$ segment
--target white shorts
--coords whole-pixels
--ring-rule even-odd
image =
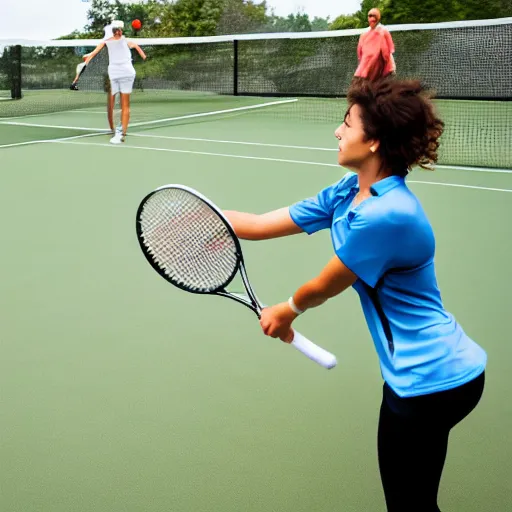
[[[127,94],[131,94],[133,90],[133,86],[135,78],[135,76],[131,76],[127,77],[114,79],[110,79],[111,85],[111,94],[114,95],[118,93]]]

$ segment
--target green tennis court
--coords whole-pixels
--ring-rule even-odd
[[[313,194],[344,175],[336,163],[335,122],[316,122],[289,115],[296,103],[285,103],[267,108],[231,110],[272,101],[268,98],[228,98],[208,104],[215,115],[183,118],[134,130],[122,147],[108,145],[109,135],[95,131],[107,123],[101,107],[14,119],[22,124],[0,124],[3,144],[13,144],[1,150],[0,207],[3,229],[3,264],[0,268],[2,325],[1,346],[1,509],[10,512],[116,512],[121,511],[238,512],[385,511],[376,458],[376,431],[382,384],[377,360],[356,294],[352,290],[302,317],[297,325],[301,332],[338,356],[338,366],[332,371],[323,370],[287,345],[263,336],[253,313],[227,300],[186,294],[167,284],[146,263],[135,236],[135,214],[140,200],[153,188],[170,182],[193,186],[224,208],[261,212],[280,207]],[[486,390],[480,405],[453,433],[440,493],[440,507],[453,512],[506,511],[510,504],[512,406],[509,399],[511,346],[507,325],[511,304],[512,206],[512,170],[504,169],[439,168],[434,172],[415,170],[409,178],[410,188],[419,196],[437,233],[437,273],[446,306],[489,355]],[[325,264],[333,252],[327,233],[243,245],[249,276],[258,296],[267,303],[281,301]],[[158,117],[133,99],[133,123]],[[162,118],[182,116],[178,102]],[[206,110],[200,100],[188,113]]]

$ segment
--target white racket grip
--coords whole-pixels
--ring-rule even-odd
[[[327,369],[331,369],[337,365],[337,361],[336,356],[315,344],[296,331],[294,331],[294,338],[291,345],[315,362]]]

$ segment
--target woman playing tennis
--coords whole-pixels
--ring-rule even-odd
[[[113,134],[117,132],[122,133],[122,127],[120,123],[116,128],[114,125],[115,95],[112,95],[111,90],[111,85],[110,80],[108,76],[108,70],[107,73],[104,77],[104,81],[105,91],[107,94],[107,117],[109,125]],[[124,29],[124,22],[121,20],[114,20],[109,24],[104,27],[104,35],[103,40],[105,41],[113,37],[113,28],[119,28]]]
[[[102,50],[105,45],[107,46],[109,57],[108,75],[110,80],[111,88],[112,107],[113,107],[115,94],[121,94],[121,118],[122,132],[117,131],[110,141],[113,144],[119,144],[125,141],[130,115],[130,94],[132,93],[136,72],[133,66],[131,53],[130,49],[134,48],[145,61],[146,56],[142,49],[135,43],[124,38],[121,27],[115,26],[112,29],[113,36],[101,42],[89,56],[86,61],[86,65]]]
[[[484,386],[484,372],[487,356],[483,349],[468,337],[452,315],[444,309],[434,270],[435,239],[431,225],[418,199],[408,188],[405,178],[414,165],[428,166],[437,162],[437,151],[443,126],[419,82],[389,79],[353,84],[348,95],[349,107],[343,123],[334,133],[339,142],[338,163],[352,171],[314,196],[282,209],[261,215],[229,211],[225,212],[239,237],[251,240],[263,240],[305,232],[311,234],[322,229],[330,229],[334,254],[317,276],[300,287],[287,301],[263,310],[260,322],[265,334],[289,342],[293,336],[291,325],[298,315],[321,304],[352,286],[358,294],[379,359],[384,383],[378,430],[378,457],[382,483],[388,512],[439,512],[437,496],[451,429],[471,412],[480,400]]]

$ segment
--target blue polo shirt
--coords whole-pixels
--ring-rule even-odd
[[[347,173],[342,180],[323,190],[316,196],[292,205],[289,210],[293,221],[304,231],[310,234],[322,229],[330,229],[334,250],[340,259],[358,278],[353,286],[359,295],[366,320],[378,354],[383,378],[400,397],[415,396],[447,390],[461,385],[475,378],[483,372],[487,357],[485,351],[468,337],[452,315],[444,309],[436,278],[434,264],[435,240],[432,228],[419,201],[406,185],[404,178],[392,176],[375,183],[371,188],[372,196],[354,207],[353,200],[359,189],[357,173]]]

